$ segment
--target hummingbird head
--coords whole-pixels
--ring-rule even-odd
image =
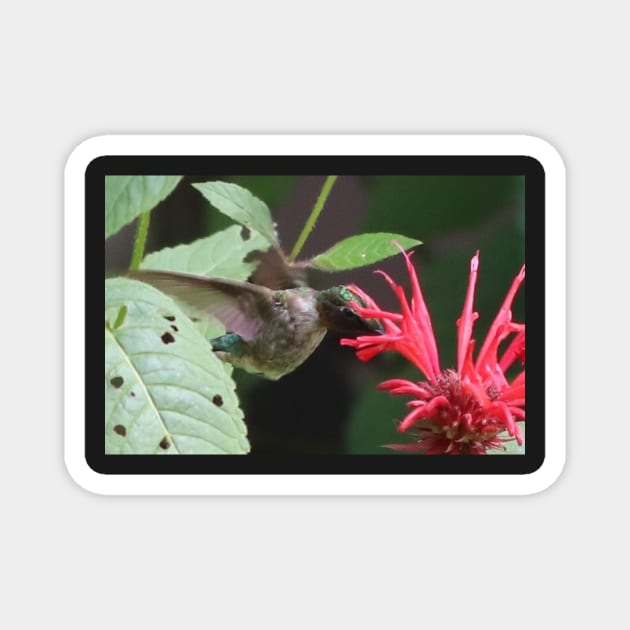
[[[364,334],[382,334],[384,330],[380,320],[363,318],[349,305],[353,302],[363,306],[367,306],[362,298],[345,286],[341,285],[319,292],[317,296],[317,309],[323,322],[327,329],[345,336],[356,336]]]

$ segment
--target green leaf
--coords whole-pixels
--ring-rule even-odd
[[[247,190],[235,184],[219,181],[193,184],[212,205],[221,212],[246,227],[257,232],[275,247],[279,247],[278,236],[268,206],[262,201],[253,195]]]
[[[500,450],[500,449],[488,451],[488,454],[499,455],[521,455],[525,454],[525,422],[522,421],[517,422],[523,437],[523,444],[521,445],[514,439],[504,443],[505,450]],[[501,433],[498,437],[505,439],[511,438],[507,431],[506,431]]]
[[[106,176],[105,181],[105,238],[109,237],[131,222],[139,215],[152,209],[161,201],[167,197],[181,180],[181,176]]]
[[[339,242],[325,252],[316,256],[309,262],[309,266],[328,271],[339,271],[352,269],[365,266],[400,253],[400,249],[392,242],[395,241],[406,250],[423,243],[420,241],[397,234],[387,233],[368,233],[350,237]]]
[[[222,362],[213,354],[208,343],[176,305],[166,296],[146,284],[126,278],[115,278],[105,282],[105,452],[110,454],[243,454],[250,450],[234,383],[227,373]],[[126,315],[117,328],[112,327],[123,307],[127,309]]]
[[[269,249],[269,244],[266,239],[256,232],[252,232],[246,240],[241,235],[242,227],[233,225],[228,228],[205,238],[199,239],[189,244],[185,244],[170,248],[166,248],[148,255],[142,261],[139,269],[150,269],[202,275],[209,277],[219,277],[237,280],[245,280],[256,268],[257,262],[245,262],[244,258],[253,251],[263,251]]]
[[[247,175],[234,177],[234,182],[248,190],[256,196],[264,200],[271,207],[276,207],[285,202],[290,192],[295,186],[298,177],[293,175]]]

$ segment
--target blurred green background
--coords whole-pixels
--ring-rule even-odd
[[[461,312],[468,279],[469,260],[480,249],[480,270],[474,309],[480,313],[474,332],[478,348],[520,266],[524,263],[524,177],[505,176],[339,176],[321,216],[299,258],[309,258],[351,234],[382,231],[398,233],[424,241],[412,257],[419,274],[437,338],[442,369],[455,366],[456,321]],[[378,383],[389,378],[424,379],[417,369],[396,355],[384,354],[365,364],[358,361],[350,348],[340,347],[338,338],[329,333],[320,347],[300,368],[275,383],[235,370],[234,375],[245,416],[253,453],[331,453],[399,455],[381,445],[408,439],[395,431],[395,424],[406,415],[406,397],[392,397],[375,389]],[[199,181],[223,180],[238,183],[266,202],[273,214],[285,253],[290,251],[320,191],[326,176],[253,176],[231,177],[210,174],[202,177],[185,177],[172,194],[153,211],[146,253],[200,238],[229,225],[232,221],[211,207],[190,184]],[[398,310],[391,291],[374,270],[383,269],[407,289],[409,280],[401,255],[364,269],[334,274],[313,271],[308,282],[317,289],[355,281],[383,307]],[[129,226],[106,242],[107,275],[115,275],[129,266],[135,226]],[[515,319],[524,321],[524,288],[514,304]]]

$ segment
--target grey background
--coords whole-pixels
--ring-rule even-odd
[[[2,152],[4,307],[0,312],[3,347],[2,529],[3,625],[10,627],[120,628],[213,627],[217,628],[440,627],[528,628],[576,622],[614,628],[625,625],[628,543],[625,429],[627,424],[627,243],[627,24],[618,2],[595,4],[487,2],[425,5],[392,1],[385,3],[320,2],[301,9],[297,3],[204,3],[13,4],[2,20],[0,43],[3,61]],[[547,139],[562,153],[567,167],[569,212],[568,461],[562,478],[547,492],[527,498],[103,498],[83,492],[66,475],[62,458],[62,171],[67,154],[85,137],[110,132],[425,132],[530,133]]]

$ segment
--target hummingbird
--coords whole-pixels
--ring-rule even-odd
[[[128,272],[127,276],[149,284],[206,315],[212,316],[224,325],[226,334],[210,340],[211,347],[219,358],[247,371],[275,381],[293,371],[307,359],[320,344],[328,329],[348,337],[363,334],[383,334],[383,328],[379,320],[362,318],[349,304],[353,302],[365,307],[364,301],[346,285],[340,285],[319,291],[307,286],[300,286],[279,290],[248,282],[161,271],[142,271]]]

